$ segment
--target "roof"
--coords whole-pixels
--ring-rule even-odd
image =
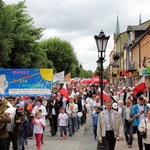
[[[127,27],[127,31],[145,31],[147,29],[148,25],[136,25],[134,26],[129,26]]]
[[[134,40],[132,41],[131,52],[132,50],[147,34],[149,34],[149,32],[150,26],[148,26],[145,31],[146,32]]]

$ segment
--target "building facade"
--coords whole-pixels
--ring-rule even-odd
[[[134,26],[127,26],[127,31],[123,32],[124,33],[115,34],[114,39],[114,54],[112,57],[112,51],[109,56],[114,58],[115,53],[120,55],[117,61],[118,65],[117,79],[117,83],[119,86],[123,86],[126,85],[131,87],[136,85],[136,84],[143,75],[146,76],[147,87],[148,85],[150,88],[149,75],[150,74],[148,70],[150,66],[150,20],[147,21],[143,23],[139,22],[141,24]],[[110,64],[112,72],[112,76],[110,73],[110,80],[112,77],[112,85],[113,83],[113,64],[111,67],[112,61],[111,57],[110,60]],[[141,71],[144,70],[143,72],[145,71],[145,75],[144,72],[142,75]]]

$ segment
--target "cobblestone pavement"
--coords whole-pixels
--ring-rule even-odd
[[[83,126],[80,127],[79,131],[78,131],[71,137],[67,137],[67,139],[60,140],[59,137],[59,129],[56,136],[51,136],[49,130],[49,122],[47,122],[46,131],[45,129],[44,136],[44,143],[42,146],[42,150],[96,150],[97,148],[97,140],[94,140],[93,132],[92,129],[92,125],[90,116],[89,114],[87,121],[87,123]],[[128,148],[126,144],[125,140],[116,142],[116,146],[115,150],[126,150],[130,149],[132,150],[136,150],[138,149],[136,136],[134,136],[134,139],[132,148]],[[35,140],[34,138],[30,140],[28,140],[28,145],[26,148],[26,150],[37,150],[36,146],[35,145]]]

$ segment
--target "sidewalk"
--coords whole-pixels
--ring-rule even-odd
[[[44,134],[44,145],[42,145],[42,150],[96,150],[97,148],[97,140],[94,140],[92,125],[92,121],[91,120],[90,115],[88,115],[87,122],[84,126],[81,126],[79,130],[71,137],[67,137],[67,139],[61,140],[59,138],[59,134],[60,136],[59,129],[56,136],[51,136],[50,131],[49,133],[50,127],[49,128],[49,123],[47,120],[47,125]],[[136,150],[138,149],[136,137],[134,134],[134,139],[132,148],[128,148],[128,147],[126,144],[125,140],[121,141],[117,141],[116,144],[116,149],[114,150],[128,150],[126,149]],[[35,143],[36,143],[34,138],[30,140],[28,140],[28,145],[26,148],[26,150],[37,150]]]
[[[71,137],[68,136],[67,139],[61,140],[59,138],[60,136],[59,129],[56,136],[51,136],[50,132],[49,132],[50,130],[49,123],[47,120],[47,124],[44,134],[44,144],[42,146],[42,150],[80,150],[78,149],[83,150],[79,148],[81,147],[80,146],[81,140],[83,136],[85,128],[85,125],[80,127],[80,129]],[[37,149],[35,145],[35,139],[30,139],[32,140],[28,140],[28,145],[26,149],[29,150],[37,150]]]

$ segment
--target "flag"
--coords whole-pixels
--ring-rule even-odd
[[[70,82],[71,76],[71,74],[69,73],[65,75],[64,78],[65,83],[66,82]]]
[[[58,79],[59,83],[64,83],[64,71],[61,72],[57,73],[56,72],[53,76],[53,82],[56,82]]]
[[[137,93],[141,91],[146,90],[145,76],[143,76],[135,86],[133,90],[134,93]]]
[[[103,100],[107,100],[105,101],[110,100],[110,98],[106,92],[104,90],[103,93]],[[101,96],[101,89],[99,87],[99,91],[98,95]]]
[[[69,101],[70,100],[67,89],[66,84],[65,82],[61,90],[60,91],[61,94]]]

